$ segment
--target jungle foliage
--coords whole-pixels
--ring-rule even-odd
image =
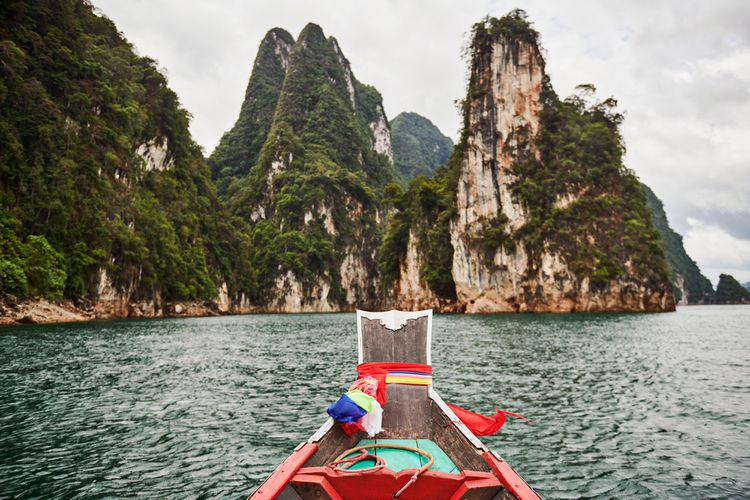
[[[652,219],[654,226],[660,233],[666,257],[670,265],[670,280],[673,286],[673,291],[677,301],[682,300],[682,293],[677,283],[678,279],[682,279],[684,288],[688,295],[687,299],[689,304],[704,303],[711,304],[714,299],[714,291],[711,282],[702,274],[695,261],[689,257],[684,248],[682,236],[674,231],[670,226],[661,201],[647,185],[640,184],[646,196],[647,203],[652,214]]]
[[[3,238],[0,250],[0,280],[2,291],[20,296],[83,297],[95,291],[100,270],[106,270],[117,288],[131,290],[135,298],[206,299],[215,296],[219,280],[240,267],[245,240],[219,202],[201,151],[188,134],[188,116],[153,59],[138,56],[109,19],[97,14],[89,3],[79,0],[4,1],[0,6],[0,215]],[[167,148],[171,167],[163,171],[148,169],[135,150],[149,141]]]
[[[395,117],[391,122],[391,127],[394,163],[403,183],[407,183],[419,175],[430,177],[434,176],[437,168],[445,164],[451,153],[453,145],[451,139],[443,135],[437,127],[428,119],[416,113],[404,112]]]
[[[208,160],[212,173],[212,178],[217,181],[219,193],[223,193],[230,182],[247,174],[256,162],[261,149],[268,135],[286,72],[285,64],[294,41],[290,34],[281,28],[274,28],[268,32],[262,41],[256,56],[239,116],[232,129],[224,134]]]
[[[393,282],[400,277],[400,267],[406,255],[410,234],[417,242],[422,264],[420,271],[420,280],[427,284],[436,295],[443,299],[455,299],[456,295],[452,272],[453,247],[450,240],[449,223],[455,213],[454,204],[455,193],[450,188],[440,173],[432,180],[420,175],[411,181],[406,191],[402,191],[401,187],[395,183],[386,186],[385,203],[391,210],[386,229],[378,254],[379,269],[386,282]]]
[[[593,286],[606,287],[611,281],[627,276],[636,277],[655,286],[666,277],[667,269],[659,233],[653,226],[643,190],[635,174],[624,166],[622,159],[625,147],[618,128],[624,116],[616,111],[617,102],[611,98],[601,101],[593,100],[594,87],[590,85],[579,86],[577,94],[561,101],[547,83],[542,92],[543,106],[540,118],[540,131],[535,140],[540,159],[527,154],[512,167],[518,178],[512,189],[526,209],[529,217],[519,234],[533,259],[546,247],[562,256],[573,273],[580,278],[589,277]]]
[[[719,282],[717,286],[715,298],[717,304],[750,304],[750,292],[737,281],[733,276],[726,274],[721,274],[719,278]]]

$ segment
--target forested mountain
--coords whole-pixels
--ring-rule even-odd
[[[661,201],[647,185],[641,184],[643,190],[646,196],[647,203],[652,213],[652,222],[661,235],[667,259],[670,265],[670,280],[672,284],[676,299],[679,303],[692,304],[712,303],[714,298],[714,291],[711,283],[700,271],[695,261],[691,259],[684,249],[682,236],[675,232],[670,226]]]
[[[271,120],[271,126],[255,163],[246,175],[229,183],[226,196],[232,211],[251,224],[252,266],[260,288],[250,300],[272,310],[331,310],[353,307],[357,304],[371,304],[380,299],[375,255],[381,232],[379,226],[382,187],[397,178],[392,162],[390,133],[380,94],[373,88],[358,81],[351,71],[349,63],[333,37],[326,37],[319,26],[309,23],[301,32],[284,63],[285,50],[274,51],[275,60],[268,64],[255,63],[243,110],[262,97],[250,91],[252,85],[269,66],[286,69],[275,108],[266,118]],[[228,158],[235,157],[237,144],[231,142],[233,131],[224,136],[217,152]],[[223,173],[234,168],[230,161],[218,176],[219,182],[224,182]],[[276,34],[275,30],[267,34],[264,44]],[[262,45],[259,57],[265,57]]]
[[[153,60],[137,55],[113,24],[82,0],[3,2],[0,13],[0,290],[18,297],[64,297],[90,303],[103,315],[132,316],[181,312],[186,302],[224,311],[330,311],[356,308],[431,307],[447,311],[671,310],[674,304],[662,247],[638,180],[622,163],[623,147],[614,100],[593,101],[591,86],[563,101],[555,94],[545,73],[537,34],[520,10],[473,26],[469,86],[462,105],[464,124],[459,143],[433,178],[419,176],[405,188],[392,160],[391,131],[378,90],[358,81],[336,40],[311,23],[295,39],[279,27],[270,31],[260,45],[237,121],[206,162],[188,131],[188,117]],[[405,114],[393,126],[410,138],[429,146],[404,164],[406,177],[441,164],[448,143],[427,122]]]
[[[85,1],[4,1],[0,6],[0,230],[3,234],[0,252],[0,288],[17,296],[100,297],[124,314],[141,302],[152,313],[167,301],[213,299],[226,276],[236,276],[243,252],[242,220],[233,220],[218,201],[203,155],[188,133],[188,116],[151,58],[138,56],[109,19],[96,15]]]
[[[622,163],[624,145],[618,128],[623,116],[616,111],[614,99],[594,101],[592,85],[581,86],[578,95],[562,100],[556,95],[545,73],[538,35],[521,10],[499,19],[489,18],[473,26],[469,53],[471,58],[468,91],[462,104],[464,128],[451,158],[433,180],[417,179],[402,196],[392,200],[397,211],[391,216],[385,242],[383,273],[394,281],[398,302],[417,308],[436,302],[468,312],[606,310],[672,310],[674,302],[659,234],[654,228],[639,181]]]
[[[725,274],[721,274],[719,278],[719,282],[716,289],[716,304],[750,304],[750,292],[737,281],[733,276]]]
[[[295,41],[289,33],[279,27],[269,31],[262,41],[257,54],[238,119],[232,129],[223,136],[219,144],[208,159],[213,179],[218,180],[219,190],[223,192],[231,181],[248,174],[251,168],[256,162],[261,149],[268,135],[289,61],[289,54]]]
[[[416,113],[404,112],[396,116],[391,122],[391,128],[394,164],[402,179],[407,182],[419,175],[431,177],[435,174],[436,169],[446,163],[452,151],[453,145],[451,139],[441,133],[439,129],[428,119]]]

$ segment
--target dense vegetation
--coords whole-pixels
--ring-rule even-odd
[[[455,194],[445,177],[447,169],[443,166],[433,180],[420,175],[412,181],[404,192],[398,184],[391,184],[386,187],[386,202],[388,207],[393,209],[389,216],[384,237],[378,253],[379,269],[386,283],[394,282],[400,275],[400,266],[406,254],[410,233],[416,238],[421,258],[420,278],[439,298],[451,300],[456,298],[455,284],[452,275],[453,248],[450,238],[450,221],[455,213]]]
[[[571,271],[578,277],[589,276],[592,284],[604,287],[611,281],[630,275],[643,279],[655,286],[666,277],[667,269],[659,233],[654,229],[644,193],[636,176],[622,164],[624,145],[618,129],[623,116],[616,111],[614,99],[590,102],[590,95],[595,90],[589,85],[579,87],[579,94],[561,101],[548,84],[542,91],[543,107],[540,118],[540,132],[535,142],[539,155],[539,160],[530,155],[514,165],[514,173],[519,177],[513,189],[527,210],[530,219],[519,231],[532,256],[539,256],[545,244],[563,257]],[[560,200],[572,200],[566,207]]]
[[[646,196],[647,203],[652,213],[652,220],[655,227],[660,233],[667,259],[670,265],[670,280],[673,285],[674,294],[677,301],[682,300],[682,294],[676,283],[680,278],[683,282],[683,286],[688,295],[687,299],[689,304],[702,303],[709,303],[713,301],[714,291],[711,283],[706,277],[702,275],[695,261],[691,259],[684,249],[682,236],[675,232],[670,226],[661,201],[647,185],[643,184],[641,186]]]
[[[407,182],[420,175],[430,178],[434,175],[437,168],[446,163],[452,151],[452,141],[441,133],[439,129],[428,119],[416,113],[403,112],[391,121],[391,126],[394,164],[403,181]]]
[[[419,276],[442,300],[456,299],[450,226],[455,214],[457,179],[471,133],[469,113],[488,92],[473,66],[466,99],[461,103],[464,125],[460,139],[448,158],[449,141],[427,119],[404,113],[393,122],[393,145],[401,176],[385,155],[375,152],[372,125],[385,122],[380,93],[356,80],[337,43],[314,24],[307,25],[296,41],[282,29],[271,30],[261,44],[238,120],[206,163],[188,131],[188,117],[153,60],[137,55],[109,20],[96,14],[85,0],[44,0],[37,2],[4,2],[0,11],[0,291],[22,297],[78,298],[94,296],[104,270],[117,288],[137,300],[201,300],[214,298],[225,280],[232,296],[263,306],[278,294],[279,280],[290,273],[301,282],[305,300],[321,282],[329,287],[328,300],[343,305],[347,299],[341,276],[349,256],[364,264],[370,288],[357,296],[373,298],[398,277],[410,233],[416,237],[422,263]],[[525,244],[534,271],[543,250],[560,254],[574,273],[600,287],[628,275],[655,282],[667,275],[662,247],[636,177],[622,165],[623,147],[614,99],[592,103],[586,86],[580,95],[561,101],[546,82],[540,132],[533,140],[538,156],[529,154],[532,139],[519,130],[513,191],[529,216],[521,230],[510,233],[502,216],[487,222],[475,239],[490,259],[499,248]],[[519,10],[501,19],[486,19],[474,27],[471,54],[486,52],[498,36],[512,43],[538,43],[538,35]],[[140,153],[144,148],[167,152],[163,168],[155,168]],[[415,178],[405,187],[396,182],[404,177]],[[562,208],[559,201],[574,200]]]
[[[239,116],[233,128],[225,133],[208,160],[213,179],[217,180],[219,191],[223,193],[230,182],[247,174],[256,162],[261,149],[268,135],[286,72],[286,65],[294,39],[289,33],[280,28],[274,28],[267,33],[260,45],[252,70]]]
[[[244,240],[217,200],[202,153],[188,133],[188,117],[153,60],[136,55],[111,21],[94,13],[90,4],[81,0],[6,1],[0,4],[0,233],[0,286],[2,291],[20,296],[83,297],[96,289],[99,269],[105,269],[118,289],[132,289],[136,298],[203,299],[215,296],[218,283],[241,265]],[[151,140],[154,147],[167,147],[170,167],[165,171],[149,170],[135,150]]]
[[[441,133],[429,120],[415,113],[401,113],[391,122],[395,165],[403,181],[409,181],[406,192],[397,184],[387,185],[385,201],[388,208],[392,209],[386,229],[386,233],[378,253],[380,271],[386,282],[392,282],[399,277],[401,262],[406,252],[410,233],[414,236],[419,244],[422,263],[420,278],[440,299],[451,300],[457,298],[451,270],[453,254],[449,231],[450,220],[454,214],[454,193],[451,183],[445,183],[447,169],[445,165],[451,153],[452,141]]]
[[[383,186],[395,178],[395,172],[388,158],[373,151],[373,133],[368,126],[382,114],[382,98],[376,90],[355,80],[334,38],[326,38],[319,26],[310,23],[304,28],[292,50],[269,132],[256,161],[247,175],[230,183],[226,194],[234,213],[254,222],[251,232],[253,269],[259,285],[259,292],[249,298],[263,303],[276,291],[275,280],[290,271],[309,288],[322,278],[331,284],[331,297],[340,303],[347,294],[342,288],[339,270],[347,248],[354,247],[366,252],[367,248],[376,246],[380,236],[375,217]],[[234,156],[233,144],[227,143],[223,154]],[[372,261],[371,276],[378,274]],[[254,72],[263,70],[263,66],[256,64]],[[257,98],[249,93],[248,100]]]
[[[260,47],[238,121],[211,157],[212,171],[231,210],[218,199],[210,170],[188,132],[188,117],[153,60],[136,55],[109,20],[94,13],[91,6],[82,0],[3,3],[0,30],[0,234],[0,291],[20,296],[83,297],[95,295],[103,269],[118,289],[132,294],[131,299],[187,300],[213,299],[221,282],[227,280],[231,295],[262,304],[275,287],[275,279],[289,271],[307,284],[323,276],[331,285],[330,298],[340,302],[346,295],[337,276],[347,247],[369,254],[372,276],[378,275],[372,256],[382,233],[375,223],[383,186],[397,177],[387,157],[374,152],[370,123],[382,119],[382,99],[376,90],[355,80],[335,40],[326,38],[319,26],[307,25],[296,45],[288,32],[272,29]],[[147,147],[166,152],[165,169],[153,168],[136,152]],[[276,48],[295,44],[290,55]]]
[[[717,304],[750,304],[750,292],[738,282],[735,278],[730,275],[725,274],[721,274],[719,278],[719,282],[716,289],[715,300]]]
[[[510,233],[502,216],[484,223],[484,231],[475,238],[490,258],[502,246],[509,250],[522,243],[530,260],[529,273],[537,272],[540,254],[549,250],[562,256],[571,271],[580,279],[588,277],[594,287],[606,287],[612,281],[628,275],[656,285],[666,279],[667,270],[659,234],[654,228],[638,178],[622,164],[624,145],[618,129],[623,116],[616,112],[614,98],[592,103],[593,86],[579,87],[579,94],[561,101],[546,80],[542,96],[541,131],[532,139],[525,130],[518,130],[513,171],[517,178],[511,189],[527,211],[527,223],[516,232]],[[457,177],[469,136],[475,132],[470,126],[469,117],[472,110],[483,106],[489,80],[481,75],[482,57],[488,57],[494,42],[500,37],[511,47],[519,43],[538,43],[538,35],[521,11],[515,10],[502,19],[486,19],[475,25],[468,53],[472,58],[467,97],[462,102],[464,126],[460,140],[451,158],[432,180],[417,177],[402,196],[390,201],[401,210],[391,218],[384,242],[382,269],[397,277],[399,259],[403,259],[409,230],[416,231],[424,256],[421,275],[439,295],[450,296],[452,283],[451,270],[450,221],[455,212],[454,202]],[[539,155],[530,154],[532,141]],[[566,207],[559,201],[573,199]]]

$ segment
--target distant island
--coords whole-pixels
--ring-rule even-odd
[[[453,143],[451,139],[444,135],[429,119],[414,112],[402,112],[390,121],[393,150],[393,161],[398,173],[405,184],[420,175],[427,177],[433,177],[438,169],[447,162],[453,149]]]
[[[716,289],[715,300],[716,304],[750,304],[750,291],[747,287],[742,285],[733,277],[727,274],[721,274],[719,278],[719,282]]]
[[[151,58],[138,55],[109,19],[96,14],[84,0],[45,1],[5,4],[0,25],[0,200],[0,314],[5,322],[257,312],[347,311],[356,308],[431,308],[446,312],[672,311],[677,303],[710,303],[742,297],[722,275],[716,294],[666,220],[661,202],[623,163],[622,116],[613,98],[597,100],[593,85],[581,85],[574,96],[559,98],[546,74],[539,35],[521,10],[479,22],[471,28],[468,90],[461,104],[463,127],[456,145],[425,117],[407,111],[388,121],[378,89],[357,80],[338,41],[309,23],[296,38],[281,28],[270,29],[260,44],[237,120],[207,159],[188,133],[188,115]]]

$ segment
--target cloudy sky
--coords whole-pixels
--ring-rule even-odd
[[[594,83],[601,97],[615,96],[627,114],[623,129],[628,149],[626,162],[662,199],[672,226],[684,236],[686,249],[715,284],[721,271],[732,274],[741,281],[750,281],[750,2],[743,0],[651,0],[620,2],[587,1],[399,0],[226,0],[186,2],[181,0],[93,0],[94,5],[112,19],[140,53],[158,60],[185,107],[193,114],[191,132],[208,154],[236,119],[257,48],[267,29],[280,26],[296,36],[307,22],[315,22],[338,40],[358,79],[381,90],[389,119],[406,110],[426,115],[447,135],[456,137],[460,119],[453,102],[464,95],[466,69],[460,55],[471,25],[486,15],[501,16],[516,7],[524,8],[540,33],[553,85],[561,96],[568,96],[578,83]]]

